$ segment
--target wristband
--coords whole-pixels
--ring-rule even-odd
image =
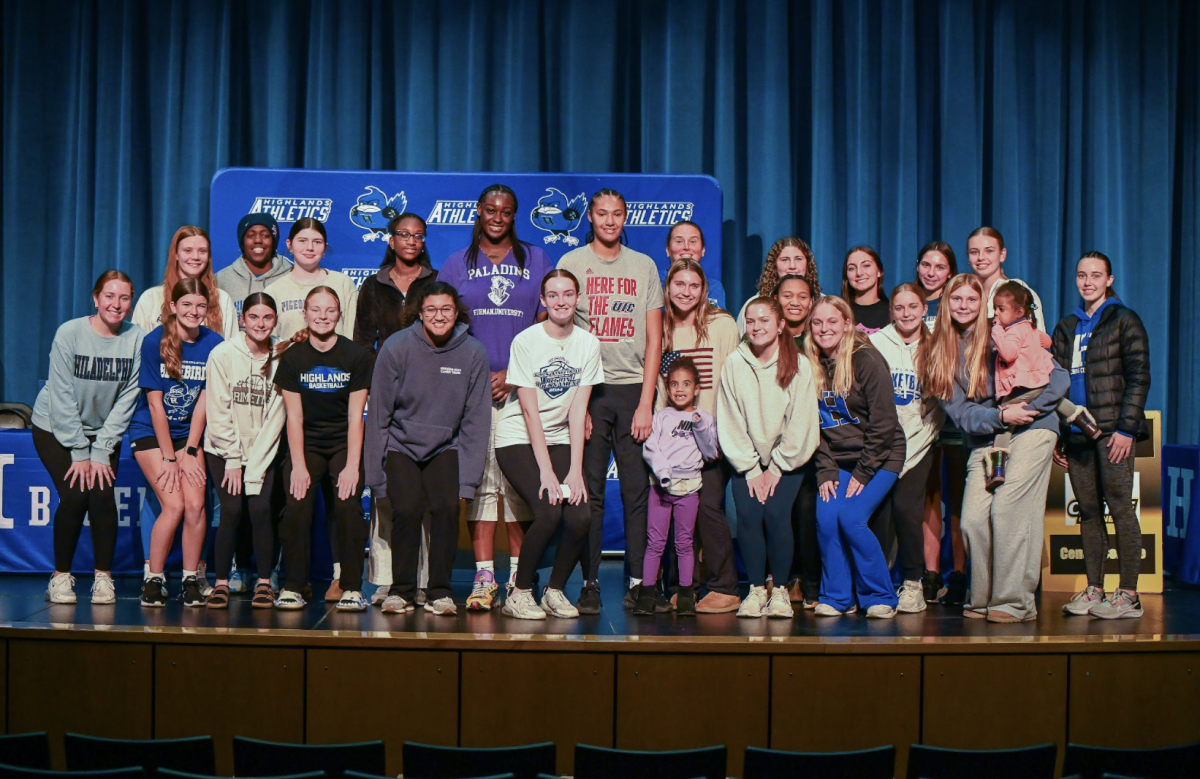
[[[1003,416],[1004,412],[1005,409],[1003,407],[999,409],[999,419],[1001,424],[1003,425],[1005,424]]]
[[[163,462],[170,463],[174,463],[178,461],[174,458],[169,458],[165,456],[162,458]]]

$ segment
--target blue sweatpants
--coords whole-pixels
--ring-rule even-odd
[[[835,497],[827,502],[818,496],[816,512],[818,539],[822,561],[822,575],[819,601],[844,612],[854,605],[856,592],[858,605],[864,609],[880,604],[896,607],[899,599],[893,589],[885,556],[876,537],[868,526],[871,515],[888,494],[898,478],[898,473],[879,470],[858,495],[851,498],[845,497],[852,473],[839,469],[838,488]],[[851,567],[853,557],[853,576]]]
[[[804,476],[800,469],[782,474],[773,494],[764,505],[751,495],[744,475],[735,475],[731,481],[732,491],[737,514],[738,530],[737,542],[745,563],[749,584],[757,586],[765,585],[767,573],[771,574],[776,586],[785,586],[791,565],[794,545],[791,523],[791,512]]]

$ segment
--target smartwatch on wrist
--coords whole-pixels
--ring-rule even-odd
[[[187,446],[185,449],[185,453],[189,456],[193,457],[197,456],[198,448],[194,446]]]

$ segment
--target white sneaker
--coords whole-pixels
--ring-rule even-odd
[[[91,602],[95,605],[105,605],[115,603],[116,599],[114,583],[110,574],[105,572],[97,572],[91,590]]]
[[[285,589],[279,592],[275,602],[275,608],[283,610],[296,610],[303,609],[306,605],[305,599],[297,592]]]
[[[381,609],[383,613],[392,614],[401,614],[415,611],[414,605],[398,595],[388,595],[382,602]]]
[[[853,605],[844,612],[838,610],[828,603],[818,603],[814,610],[815,616],[828,617],[833,617],[857,613],[857,605]]]
[[[542,610],[552,616],[562,618],[577,618],[579,613],[575,606],[566,597],[562,590],[547,587],[544,591],[541,604]]]
[[[55,604],[73,604],[77,602],[77,596],[73,589],[76,579],[69,573],[52,574],[46,594],[46,599]]]
[[[897,609],[885,604],[877,604],[867,608],[866,615],[868,618],[883,619],[893,619],[896,615]]]
[[[371,605],[381,606],[386,601],[390,593],[390,585],[379,585],[376,589],[370,600]]]
[[[764,616],[768,598],[765,586],[752,586],[746,598],[742,603],[737,612],[738,618],[760,618]]]
[[[360,591],[345,591],[337,603],[336,610],[340,612],[360,612],[365,611],[368,607],[368,602]]]
[[[436,615],[449,616],[457,614],[457,607],[452,598],[448,597],[444,597],[425,602],[424,607],[426,611]]]
[[[1077,593],[1062,607],[1064,613],[1073,615],[1082,616],[1088,615],[1091,609],[1105,601],[1105,595],[1103,589],[1095,586],[1089,586]]]
[[[917,613],[927,610],[927,605],[924,595],[923,585],[921,581],[913,580],[905,580],[898,593],[899,597],[898,611],[905,613]]]
[[[786,587],[776,586],[772,591],[766,611],[766,617],[773,618],[788,619],[793,618],[794,613]]]
[[[214,588],[207,579],[206,562],[202,561],[197,565],[196,580],[200,590],[201,596],[206,599],[208,598]]]
[[[538,620],[546,619],[546,612],[536,602],[531,591],[514,588],[506,599],[502,609],[503,614],[517,619]]]

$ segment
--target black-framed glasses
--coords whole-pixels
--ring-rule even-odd
[[[411,233],[404,231],[396,231],[391,233],[394,237],[398,238],[402,241],[407,241],[411,239],[416,241],[419,243],[424,243],[426,239],[426,234]]]
[[[427,318],[432,318],[440,314],[444,317],[455,317],[458,309],[454,306],[450,306],[436,307],[430,306],[421,308],[421,311]]]

